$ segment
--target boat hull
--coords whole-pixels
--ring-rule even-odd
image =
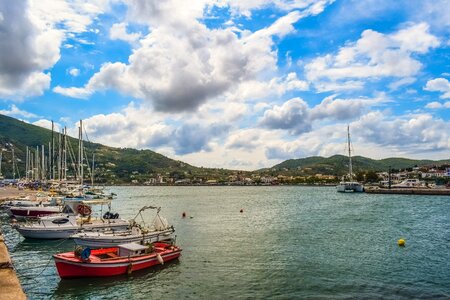
[[[362,184],[351,182],[342,182],[344,183],[340,183],[336,188],[338,192],[348,193],[357,192],[364,192],[364,188]]]
[[[15,226],[16,230],[25,238],[41,239],[54,239],[69,238],[73,235],[83,230],[101,231],[107,229],[121,230],[125,230],[129,225],[128,223],[122,223],[118,224],[111,223],[107,224],[97,224],[89,226],[90,225],[85,224],[82,226],[77,225],[71,226],[57,226],[50,228],[50,227],[24,226]]]
[[[53,255],[59,276],[64,279],[68,278],[91,277],[104,277],[128,274],[132,272],[152,267],[161,264],[156,254],[151,254],[138,257],[126,257],[118,259],[114,261],[106,262],[85,262],[81,261],[75,262],[62,258],[58,255]],[[177,248],[178,250],[160,254],[163,261],[166,262],[179,258],[181,254],[181,249]]]
[[[92,233],[86,234],[80,233],[73,237],[72,238],[77,245],[93,248],[104,248],[115,247],[121,244],[134,242],[142,244],[151,243],[155,242],[168,240],[172,238],[172,234],[175,232],[172,228],[167,230],[161,231],[140,235],[126,235],[122,236],[118,234],[114,235],[99,234],[98,236],[92,235]]]
[[[50,215],[57,214],[61,212],[59,207],[11,207],[10,210],[11,215],[17,218],[32,218]]]

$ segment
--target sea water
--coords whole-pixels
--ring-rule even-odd
[[[144,270],[119,277],[60,280],[51,255],[58,252],[73,251],[73,241],[47,241],[25,240],[9,226],[7,216],[2,217],[2,228],[22,286],[30,299],[295,299],[385,298],[390,299],[431,298],[450,298],[450,196],[381,195],[337,193],[334,187],[269,186],[265,187],[184,187],[109,187],[108,191],[117,193],[117,199],[113,200],[113,210],[126,219],[132,218],[143,205],[162,206],[161,213],[176,228],[177,244],[184,249],[179,260],[157,268]],[[399,247],[396,242],[401,238],[405,239],[406,247]],[[146,218],[151,221],[154,213],[146,212]]]

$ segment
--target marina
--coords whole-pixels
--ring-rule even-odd
[[[448,188],[394,188],[390,189],[386,188],[367,188],[366,187],[365,192],[371,194],[391,194],[414,195],[433,195],[450,196],[450,189]]]
[[[117,193],[114,205],[124,218],[131,220],[144,205],[164,206],[164,214],[176,229],[177,242],[183,249],[183,256],[178,260],[158,267],[109,278],[61,280],[51,259],[53,254],[74,251],[74,241],[37,241],[24,239],[8,225],[8,217],[2,217],[2,229],[21,283],[29,298],[73,299],[99,297],[133,297],[138,300],[147,297],[157,297],[161,299],[226,297],[265,298],[283,295],[290,298],[327,297],[383,298],[395,295],[399,298],[446,298],[450,293],[447,282],[450,275],[446,263],[450,258],[445,240],[448,235],[448,196],[378,195],[363,193],[336,193],[334,187],[269,186],[265,187],[109,187],[110,191]],[[398,247],[397,241],[404,238],[405,247]]]

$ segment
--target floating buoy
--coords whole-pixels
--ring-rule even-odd
[[[240,213],[243,213],[245,211],[242,209],[240,209]]]
[[[403,247],[405,246],[405,240],[403,239],[399,239],[398,242],[398,246]]]
[[[182,218],[185,218],[186,217],[186,213],[184,211],[182,214]]]
[[[160,254],[158,252],[157,257],[157,259],[162,266],[164,263],[164,261]]]

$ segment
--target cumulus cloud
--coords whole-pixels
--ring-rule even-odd
[[[429,103],[424,107],[431,109],[437,109],[450,108],[450,101],[448,101],[444,103],[442,103],[434,101]]]
[[[127,23],[116,23],[118,24],[113,24],[113,25],[110,30],[110,38],[113,40],[122,40],[132,44],[136,43],[141,37],[143,35],[140,33],[128,33],[127,30]]]
[[[3,20],[0,23],[0,58],[0,98],[21,99],[25,96],[30,95],[40,95],[50,85],[50,75],[42,72],[55,63],[59,57],[59,50],[53,46],[52,42],[54,39],[61,40],[61,35],[54,31],[39,31],[39,29],[28,17],[29,8],[27,2],[23,1],[2,1],[0,4],[0,11]]]
[[[435,118],[428,114],[421,114],[394,116],[382,111],[372,111],[349,123],[352,136],[352,141],[357,155],[361,155],[376,158],[383,158],[391,156],[397,156],[438,158],[447,155],[450,148],[450,124],[443,119]],[[282,160],[315,155],[328,156],[341,153],[345,155],[346,131],[347,123],[338,123],[330,125],[326,125],[303,134],[293,141],[282,140],[269,142],[265,149],[265,153],[268,158]]]
[[[418,149],[430,151],[434,151],[450,149],[450,123],[440,119],[435,119],[431,114],[423,114],[407,115],[393,119],[389,119],[381,112],[377,111],[365,115],[355,122],[352,127],[356,135],[367,141],[375,143],[382,146],[387,146],[411,153],[417,152]]]
[[[243,129],[234,132],[228,136],[226,143],[225,142],[225,147],[229,149],[243,149],[252,150],[259,146],[261,146],[262,142],[262,138],[263,132],[257,129]]]
[[[424,89],[424,90],[431,91],[436,91],[444,93],[439,97],[445,99],[450,97],[450,83],[447,79],[443,78],[435,78],[437,79],[429,80],[427,83]]]
[[[101,0],[88,2],[81,0],[77,0],[69,2],[61,1],[41,0],[43,1],[0,1],[0,13],[2,17],[0,23],[0,70],[0,97],[15,100],[21,100],[29,96],[35,96],[42,95],[45,90],[49,88],[51,79],[49,71],[60,58],[60,45],[68,33],[79,33],[85,31],[92,20],[107,5],[107,1]]]
[[[0,114],[9,115],[7,116],[17,117],[22,118],[20,117],[27,118],[34,118],[38,117],[37,115],[23,110],[19,109],[16,105],[12,104],[9,109],[10,110],[0,110]]]
[[[280,106],[276,105],[273,108],[266,110],[260,122],[260,126],[271,129],[282,129],[287,130],[293,134],[299,134],[311,131],[313,122],[328,119],[338,121],[342,121],[354,119],[360,116],[370,107],[380,105],[388,101],[383,94],[376,98],[338,99],[335,94],[326,98],[319,104],[313,107],[309,107],[305,101],[299,98],[293,98],[284,103]]]
[[[222,138],[228,133],[229,126],[221,122],[201,122],[192,118],[190,121],[180,122],[159,116],[150,121],[148,115],[154,115],[156,114],[142,107],[135,107],[131,105],[120,113],[114,113],[106,115],[102,114],[96,115],[84,120],[85,127],[86,131],[91,139],[97,141],[110,145],[119,147],[148,148],[158,149],[165,148],[170,148],[175,155],[183,155],[195,152],[206,152],[211,151],[211,141]]]
[[[439,46],[440,42],[438,38],[429,33],[429,26],[425,23],[419,23],[400,30],[391,34],[383,34],[370,29],[363,32],[359,40],[343,47],[339,50],[337,54],[330,54],[316,58],[305,66],[305,70],[307,79],[315,84],[316,88],[323,90],[333,90],[333,85],[340,84],[347,84],[348,80],[368,79],[369,78],[375,79],[385,77],[410,78],[393,85],[394,88],[411,81],[412,76],[416,75],[423,65],[415,58],[415,55],[427,53],[431,49]]]
[[[281,97],[286,93],[292,91],[305,91],[309,90],[309,84],[305,81],[297,79],[297,73],[291,72],[285,76],[275,77],[267,81],[259,80],[250,80],[240,83],[236,89],[229,92],[227,96],[231,99],[237,99],[235,100],[245,99],[248,101],[255,99],[259,101],[266,98],[273,98],[274,96]]]
[[[219,96],[243,83],[259,80],[263,75],[277,70],[277,52],[273,49],[275,37],[282,38],[295,30],[293,24],[303,17],[321,12],[329,1],[321,1],[319,6],[310,1],[305,1],[300,6],[301,10],[292,11],[281,17],[272,24],[253,33],[245,30],[237,32],[233,28],[211,29],[200,22],[206,7],[213,5],[235,5],[227,2],[220,4],[215,2],[201,1],[189,2],[176,0],[160,2],[129,0],[129,20],[149,25],[151,32],[140,40],[140,47],[135,49],[126,64],[120,62],[104,64],[98,73],[93,76],[84,87],[76,88],[56,87],[54,91],[68,96],[86,98],[99,90],[108,89],[115,89],[124,94],[152,103],[156,111],[169,112],[193,111],[209,100]],[[293,72],[285,78],[286,82],[272,83],[282,90],[306,90],[309,84],[299,80]],[[254,4],[252,8],[261,6]]]
[[[263,127],[274,129],[283,129],[288,130],[294,134],[299,134],[303,132],[311,131],[311,124],[309,118],[309,111],[308,104],[303,100],[299,98],[295,98],[289,100],[280,106],[275,105],[272,109],[266,110],[262,119],[260,123]]]
[[[227,5],[232,9],[233,14],[238,15],[242,15],[250,18],[252,14],[252,10],[266,8],[271,6],[281,10],[301,10],[303,14],[316,15],[320,13],[324,10],[326,6],[334,2],[334,0],[303,0],[287,1],[279,0],[281,1],[261,0],[224,0],[219,2],[223,5]]]

